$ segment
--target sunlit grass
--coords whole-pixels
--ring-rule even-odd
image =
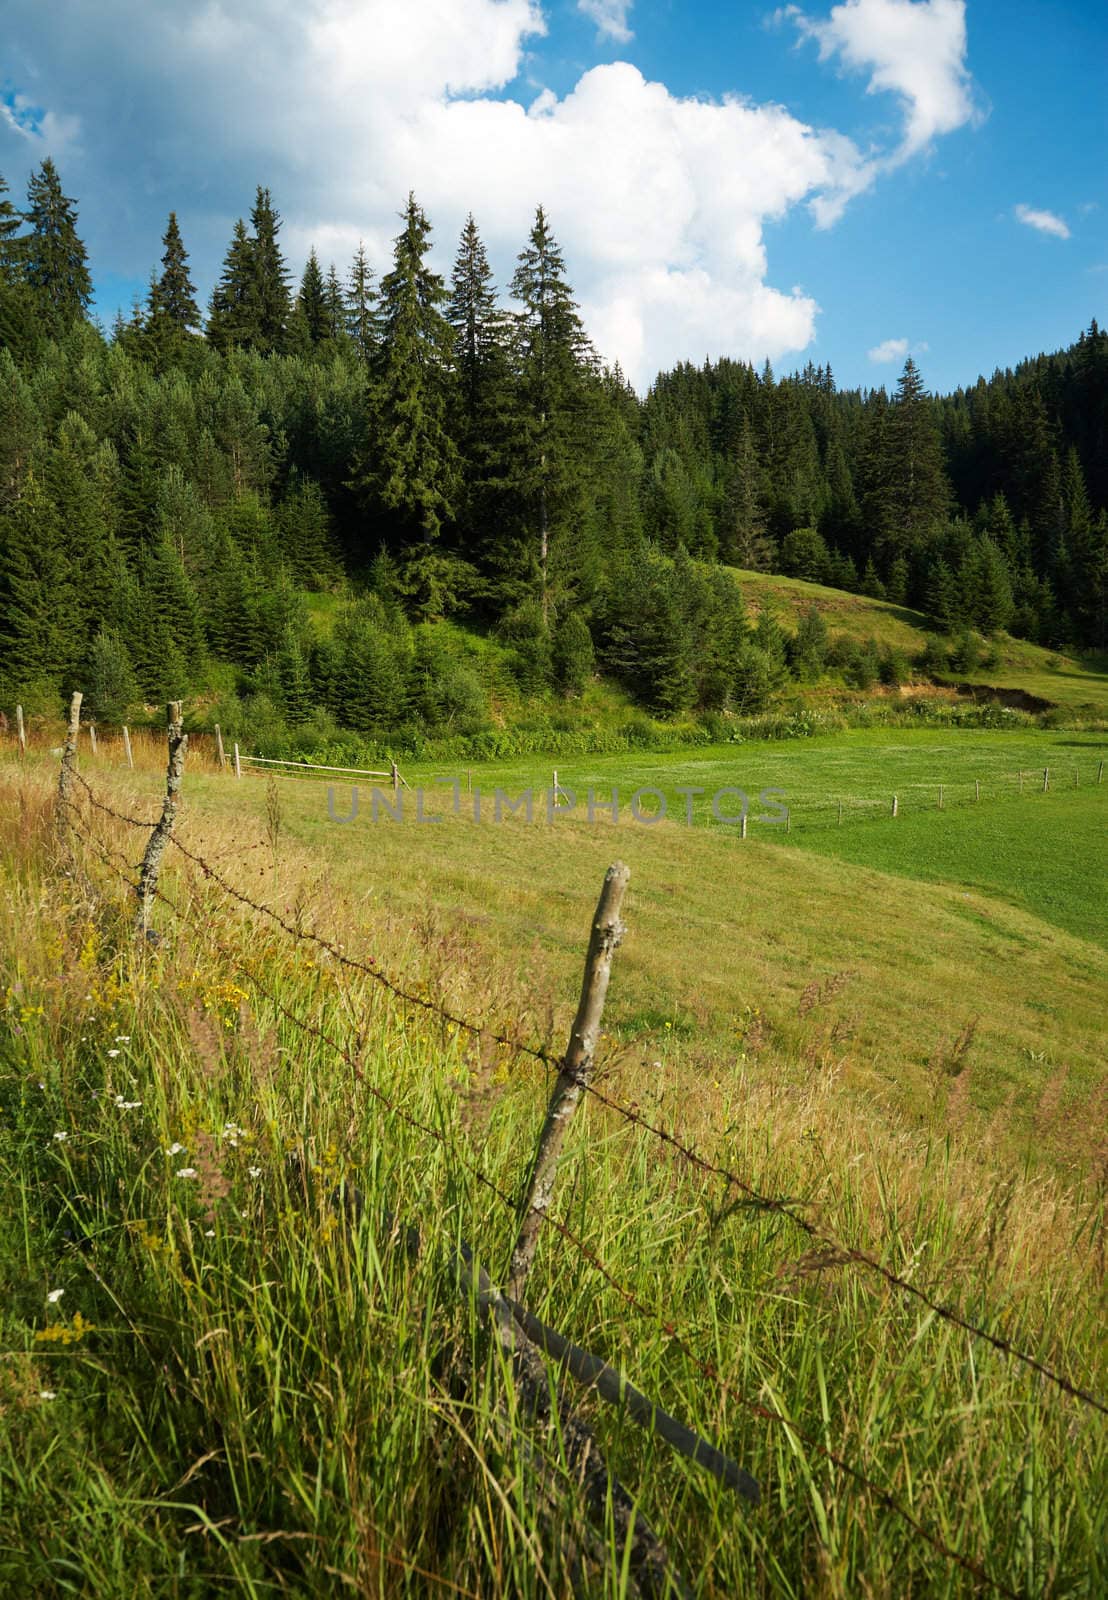
[[[165,885],[188,918],[157,910],[161,945],[137,955],[129,938],[131,904],[97,854],[79,845],[67,878],[48,872],[49,788],[35,774],[0,786],[5,1014],[0,1047],[0,1279],[3,1311],[0,1586],[9,1593],[138,1596],[173,1594],[564,1595],[570,1586],[558,1530],[539,1510],[530,1469],[495,1419],[505,1384],[443,1269],[450,1243],[465,1237],[500,1276],[512,1234],[507,1210],[473,1178],[473,1165],[515,1193],[545,1100],[542,1068],[479,1053],[461,1037],[239,909],[177,862]],[[764,1506],[752,1514],[695,1468],[586,1400],[603,1442],[699,1596],[974,1593],[974,1581],[795,1435],[752,1414],[744,1399],[780,1410],[895,1496],[944,1541],[1021,1595],[1098,1595],[1108,1582],[1105,1422],[1011,1362],[826,1257],[780,1217],[739,1207],[651,1140],[590,1105],[575,1126],[555,1208],[651,1315],[635,1311],[563,1237],[543,1239],[529,1297],[537,1313],[618,1364],[660,1402],[715,1438],[764,1483]],[[655,831],[638,855],[628,943],[617,959],[604,1084],[769,1191],[803,1197],[838,1237],[876,1248],[895,1267],[1093,1388],[1104,1389],[1104,1152],[1089,1146],[1082,1175],[1028,1174],[961,1139],[968,1055],[939,1061],[931,1131],[844,1089],[835,1025],[874,1002],[883,982],[830,981],[845,953],[816,967],[789,939],[750,957],[772,923],[741,918],[746,979],[730,1053],[697,1044],[694,955],[721,951],[709,899],[673,906],[665,873],[710,874],[719,844],[706,832]],[[541,904],[555,926],[518,958],[446,915],[416,913],[417,898],[379,893],[389,878],[416,874],[413,835],[397,828],[366,878],[353,853],[320,857],[290,796],[275,841],[264,833],[262,792],[225,810],[220,779],[196,778],[185,835],[246,890],[357,953],[370,950],[430,996],[539,1038],[561,1035],[609,836],[574,838],[579,863],[558,902],[565,847],[516,852],[525,830],[499,829],[500,873],[520,897],[493,910],[502,919]],[[764,845],[750,854],[748,911],[763,887],[797,879],[776,909],[780,931],[817,890],[830,898],[848,942],[861,934],[836,891],[855,869]],[[422,1227],[427,1248],[413,1261],[384,1227],[386,1211]],[[83,824],[129,862],[135,833],[89,814]],[[383,1108],[374,1087],[443,1137],[435,1140]],[[365,1201],[358,1221],[333,1199],[355,1184]],[[623,1593],[618,1559],[589,1592]],[[652,972],[657,1020],[640,1032]],[[580,1517],[568,1482],[561,1513],[568,1528]],[[462,825],[441,832],[462,860]]]

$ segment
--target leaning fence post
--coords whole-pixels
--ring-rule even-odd
[[[66,809],[70,801],[72,771],[76,760],[80,720],[80,710],[83,698],[82,692],[75,691],[71,700],[66,742],[63,752],[59,780],[56,811],[56,816],[60,825],[64,826]]]
[[[98,744],[95,724],[91,721],[88,725],[91,752],[94,757],[98,754]]]
[[[225,769],[226,761],[225,754],[220,725],[215,723],[214,728],[217,746],[217,754],[218,764],[221,771]]]
[[[527,1182],[509,1272],[509,1291],[512,1299],[519,1299],[536,1250],[540,1230],[551,1201],[561,1150],[570,1121],[590,1079],[610,975],[612,957],[625,932],[619,916],[631,869],[617,861],[608,870],[593,920],[579,1003],[559,1075],[554,1087]]]
[[[155,896],[162,860],[176,816],[189,736],[183,731],[181,702],[170,702],[167,707],[168,758],[165,795],[161,816],[152,831],[143,856],[137,890],[139,908],[136,919],[136,933],[142,937],[147,935],[150,909]]]
[[[16,727],[19,750],[21,758],[26,756],[26,740],[23,709],[21,704],[15,707]]]
[[[894,793],[892,800],[891,814],[894,818],[898,816],[898,796]]]
[[[237,779],[241,779],[242,774],[241,767],[239,747],[237,743],[234,743],[233,750],[234,771]]]
[[[122,725],[122,731],[123,743],[128,767],[133,770],[134,764],[132,750],[128,726]]]
[[[1100,784],[1103,778],[1104,762],[1102,759],[1098,766],[1097,783]]]
[[[1043,783],[1042,787],[1044,793],[1049,789],[1049,768],[1044,768],[1043,775]]]

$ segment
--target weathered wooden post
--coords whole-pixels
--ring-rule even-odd
[[[979,802],[980,798],[980,781],[975,779],[975,802]]]
[[[1019,792],[1022,796],[1024,785],[1024,774],[1022,770],[1019,771]]]
[[[399,776],[398,767],[395,760],[390,760],[390,773],[392,789],[395,797],[399,790]]]
[[[15,710],[17,738],[21,759],[26,757],[26,738],[23,709],[21,704],[16,706]]]
[[[748,821],[747,812],[745,806],[741,816],[740,835],[741,839],[747,839],[747,827]]]
[[[222,772],[225,768],[226,760],[220,725],[215,723],[214,730],[217,747],[217,758],[219,767]]]
[[[241,767],[239,747],[236,742],[233,747],[233,762],[236,779],[241,779],[242,774]]]
[[[1098,766],[1097,783],[1100,784],[1103,778],[1104,762],[1102,759]]]
[[[941,782],[939,785],[938,798],[938,808],[940,811],[944,809],[944,786]]]
[[[98,753],[98,744],[95,724],[91,721],[88,725],[91,753],[95,757]]]
[[[1044,768],[1043,775],[1043,782],[1042,787],[1044,793],[1049,789],[1049,768]]]
[[[56,819],[60,827],[64,828],[67,808],[69,804],[73,769],[76,760],[80,722],[80,710],[83,698],[82,692],[75,691],[71,700],[66,742],[63,752],[60,770],[56,810]]]
[[[569,1123],[590,1080],[610,976],[612,958],[625,933],[619,914],[631,871],[618,861],[608,869],[593,921],[579,1003],[558,1078],[554,1086],[520,1208],[518,1232],[511,1255],[508,1290],[513,1299],[519,1299],[536,1250],[540,1229],[550,1206],[560,1156]]]
[[[838,826],[842,826],[843,810],[843,805],[841,800],[838,801]]]
[[[134,766],[133,755],[128,727],[123,724],[122,729],[123,744],[128,767],[133,770]]]
[[[140,901],[134,930],[139,937],[147,937],[150,909],[156,894],[162,860],[177,813],[189,736],[183,730],[181,702],[170,702],[167,707],[167,730],[168,756],[165,797],[161,816],[153,828],[144,853],[136,892]]]
[[[791,833],[791,808],[786,810],[786,832],[787,834]]]
[[[557,804],[558,797],[560,792],[559,789],[557,768],[552,771],[552,790],[554,803]]]
[[[898,796],[894,793],[892,800],[891,814],[895,819],[898,815]]]

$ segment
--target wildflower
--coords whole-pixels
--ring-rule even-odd
[[[48,1292],[46,1298],[47,1304],[55,1304],[61,1299],[64,1294],[64,1289],[55,1289]]]
[[[62,1142],[68,1139],[69,1135],[67,1131],[63,1130],[58,1130],[53,1135],[53,1140],[56,1142]]]
[[[117,1049],[110,1049],[107,1053],[110,1058],[118,1057],[122,1053]]]
[[[116,1036],[114,1042],[117,1044],[126,1043],[130,1042],[130,1036]]]
[[[174,1141],[166,1150],[167,1156],[173,1156],[184,1151],[186,1147],[182,1143]]]
[[[260,1176],[262,1169],[259,1167],[248,1167],[248,1173],[251,1178],[256,1178]]]
[[[118,1108],[128,1110],[140,1107],[142,1104],[141,1100],[137,1100],[129,1101],[124,1099],[122,1095],[117,1094],[114,1103]]]
[[[190,1167],[183,1167],[176,1172],[177,1178],[190,1179],[195,1179],[198,1175],[197,1169]]]
[[[204,1236],[208,1238],[215,1238],[215,1229],[209,1229],[205,1231]]]
[[[39,1392],[39,1399],[45,1401],[54,1401],[57,1397],[56,1391],[44,1390]]]

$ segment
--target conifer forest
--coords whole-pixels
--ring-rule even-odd
[[[443,618],[506,645],[523,694],[574,697],[597,674],[655,716],[764,708],[783,683],[823,664],[818,622],[788,642],[770,614],[751,618],[732,568],[792,575],[912,607],[928,616],[939,657],[967,633],[1006,633],[1057,649],[1096,650],[1108,645],[1108,335],[1092,321],[1066,350],[1037,355],[949,395],[933,395],[910,357],[894,389],[840,390],[828,365],[781,375],[734,360],[678,365],[640,395],[590,345],[555,227],[540,205],[509,282],[496,284],[476,221],[466,222],[448,278],[432,267],[432,224],[412,195],[400,213],[391,262],[323,263],[313,250],[297,280],[281,243],[281,217],[266,187],[234,230],[210,304],[199,305],[177,216],[170,214],[146,299],[107,331],[89,317],[92,283],[76,202],[46,159],[19,196],[0,178],[0,704],[54,715],[79,684],[95,717],[120,719],[128,707],[216,689],[262,703],[289,728],[316,718],[359,733],[475,726],[488,714],[480,684],[435,623]],[[333,597],[326,630],[312,622],[322,596]]]

